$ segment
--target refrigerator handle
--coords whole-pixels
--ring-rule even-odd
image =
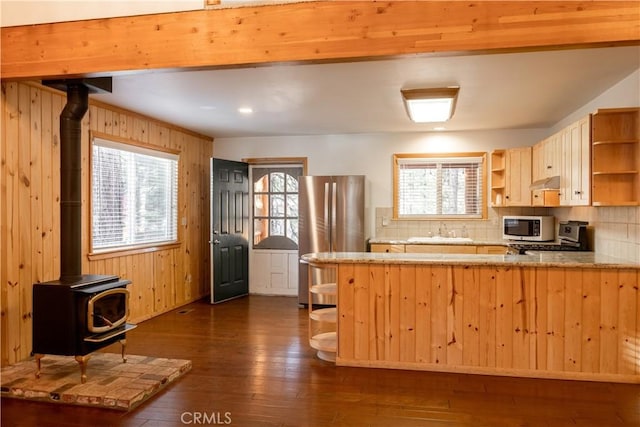
[[[332,186],[332,193],[331,191],[332,196],[331,209],[332,209],[331,216],[331,252],[335,251],[337,238],[336,239],[337,227],[337,183],[333,181]]]
[[[329,222],[329,214],[330,216],[329,208],[330,210],[329,203],[329,196],[330,198],[329,189],[329,183],[325,182],[324,187],[324,227],[325,239],[328,243],[329,251],[331,251],[330,231]]]

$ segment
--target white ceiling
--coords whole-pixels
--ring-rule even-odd
[[[150,116],[213,137],[223,137],[431,131],[434,125],[410,123],[400,97],[400,88],[461,86],[455,116],[445,124],[447,130],[511,129],[549,127],[573,112],[640,67],[640,46],[624,47],[481,55],[438,57],[414,57],[363,62],[324,64],[282,65],[203,71],[162,72],[114,76],[112,94],[91,95],[96,99]],[[254,109],[253,115],[243,115],[236,111],[244,105]]]

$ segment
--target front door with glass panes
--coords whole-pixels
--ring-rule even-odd
[[[258,294],[283,295],[297,295],[298,265],[298,179],[303,173],[303,165],[255,165],[250,167],[253,206],[250,266],[250,292]]]

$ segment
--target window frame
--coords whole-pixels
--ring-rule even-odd
[[[252,250],[263,251],[294,251],[291,249],[275,249],[255,247],[254,244],[254,233],[255,219],[254,215],[255,211],[254,203],[253,180],[254,182],[253,171],[253,167],[262,168],[275,168],[302,167],[302,176],[307,174],[307,157],[274,157],[272,158],[243,158],[242,161],[249,164],[250,168],[250,189],[251,211],[250,219],[251,225],[250,229],[251,231],[250,246]]]
[[[482,220],[487,219],[488,202],[487,187],[487,152],[462,152],[458,153],[393,153],[393,220]],[[480,213],[476,215],[443,215],[439,214],[407,215],[400,215],[399,209],[400,189],[399,180],[400,182],[400,161],[415,159],[417,163],[428,159],[465,158],[481,158],[481,177],[482,181],[480,191],[482,198],[480,205]]]
[[[182,162],[181,150],[172,149],[138,141],[133,139],[124,138],[100,132],[90,131],[89,146],[88,153],[89,163],[88,210],[87,214],[88,222],[88,233],[87,240],[89,248],[88,256],[89,260],[98,260],[143,253],[153,252],[181,247],[182,235],[182,227],[180,227],[180,210],[182,195],[182,191],[180,185]],[[100,139],[105,141],[123,145],[127,145],[144,149],[177,156],[177,197],[176,228],[177,232],[175,241],[157,242],[100,249],[94,248],[93,243],[93,148],[95,139]]]

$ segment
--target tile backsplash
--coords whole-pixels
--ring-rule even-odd
[[[487,220],[393,220],[393,208],[379,207],[375,209],[376,217],[375,229],[377,238],[402,239],[420,236],[437,235],[439,230],[445,229],[449,232],[453,231],[457,237],[467,236],[477,241],[498,241],[502,239],[500,220],[503,215],[555,215],[556,221],[573,220],[589,221],[589,227],[592,238],[592,249],[598,253],[640,263],[640,207],[581,207],[537,208],[511,208],[489,209]]]

